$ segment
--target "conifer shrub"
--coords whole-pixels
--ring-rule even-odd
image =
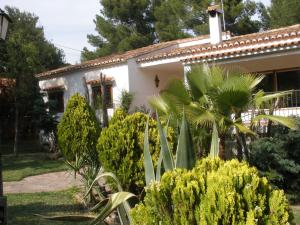
[[[95,155],[96,149],[97,140],[100,132],[100,128],[96,118],[95,114],[91,108],[86,101],[84,97],[77,93],[71,97],[67,104],[66,109],[58,125],[58,144],[61,151],[66,158],[66,159],[71,161],[74,160],[76,155],[79,156],[84,153],[88,153],[88,155]],[[96,159],[97,161],[97,154]]]
[[[172,171],[166,172],[162,177],[160,182],[154,182],[148,187],[146,187],[146,195],[143,202],[139,203],[132,211],[133,222],[137,225],[167,225],[171,224],[176,225],[207,225],[222,224],[231,225],[280,224],[293,224],[287,200],[282,190],[272,190],[266,178],[259,177],[258,172],[254,167],[249,167],[247,163],[234,160],[224,162],[217,158],[205,158],[197,163],[196,167],[192,170],[177,169]]]
[[[115,173],[121,183],[123,188],[127,191],[130,191],[136,194],[140,194],[145,186],[144,158],[143,154],[144,136],[145,127],[148,119],[147,115],[139,112],[126,116],[124,120],[111,123],[109,127],[102,130],[101,134],[98,141],[97,148],[100,161],[106,171],[109,171]],[[149,138],[150,150],[153,162],[156,166],[160,151],[159,138],[156,121],[150,118],[149,121]],[[168,136],[170,143],[173,143],[173,133],[171,129],[169,129]]]
[[[112,125],[125,119],[125,118],[128,114],[121,108],[117,108],[114,112],[114,113],[110,120],[109,121],[109,125]]]

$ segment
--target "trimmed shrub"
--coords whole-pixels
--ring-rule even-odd
[[[140,194],[145,186],[144,161],[143,151],[144,137],[144,132],[148,116],[142,113],[136,113],[127,116],[124,120],[113,123],[107,128],[103,129],[98,141],[97,148],[100,161],[106,171],[110,171],[116,174],[122,185],[125,190],[130,191],[136,194]],[[149,136],[150,150],[154,164],[156,165],[160,150],[159,139],[157,128],[156,121],[150,118],[149,121]],[[171,144],[172,142],[171,128],[168,137]]]
[[[121,108],[117,108],[114,112],[114,113],[110,120],[109,121],[109,125],[112,125],[125,119],[125,118],[128,114],[122,109]]]
[[[87,153],[93,156],[96,151],[97,140],[99,136],[100,128],[95,115],[93,111],[86,101],[84,97],[77,93],[71,97],[67,104],[66,109],[58,125],[58,141],[59,147],[64,156],[69,160],[73,160],[77,154]]]
[[[237,160],[233,160],[225,162],[217,158],[205,158],[197,163],[197,166],[192,170],[177,169],[164,174],[160,182],[153,182],[150,186],[146,188],[146,195],[144,201],[138,204],[132,211],[133,222],[137,225],[167,225],[171,224],[176,225],[194,225],[199,224],[203,225],[226,224],[238,225],[273,224],[291,224],[292,216],[289,211],[288,202],[282,190],[272,190],[266,178],[260,178],[257,170],[253,167],[249,167],[245,162],[241,163]]]

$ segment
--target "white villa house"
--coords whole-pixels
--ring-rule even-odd
[[[109,115],[112,115],[114,108],[118,107],[121,91],[125,90],[134,94],[132,107],[147,106],[148,98],[159,93],[166,88],[170,80],[177,78],[184,79],[186,72],[190,70],[192,65],[205,63],[218,65],[228,68],[241,68],[247,72],[265,74],[266,76],[261,87],[267,92],[272,92],[288,90],[293,90],[291,94],[283,99],[280,110],[276,110],[275,114],[284,115],[300,115],[300,24],[292,26],[239,36],[233,36],[226,32],[222,32],[220,16],[222,12],[215,5],[208,8],[209,15],[210,35],[206,35],[160,43],[119,54],[112,55],[85,62],[81,64],[68,66],[45,72],[35,75],[39,80],[39,86],[42,91],[47,93],[48,99],[57,100],[57,112],[62,113],[70,96],[76,93],[89,97],[91,105],[95,96],[100,95],[100,73],[104,74],[109,81],[106,87],[109,105]]]

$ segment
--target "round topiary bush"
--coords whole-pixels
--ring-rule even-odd
[[[231,225],[280,224],[291,224],[292,216],[289,212],[288,202],[282,190],[272,190],[266,178],[260,178],[257,170],[253,167],[249,167],[247,163],[234,160],[225,162],[219,159],[206,158],[200,161],[194,169],[189,171],[181,169],[177,169],[164,174],[160,182],[155,182],[146,188],[146,195],[144,201],[138,204],[132,211],[133,220],[135,225],[167,225],[171,224],[176,225],[211,225],[218,224]]]
[[[144,133],[148,117],[147,115],[138,112],[127,116],[124,120],[113,123],[107,128],[103,129],[99,138],[97,146],[100,161],[106,171],[109,171],[115,173],[125,190],[138,194],[142,191],[145,184],[144,164],[143,163],[144,159],[143,155]],[[149,121],[149,138],[150,150],[154,163],[156,165],[160,150],[159,139],[157,128],[156,121],[150,118]],[[172,142],[172,132],[170,128],[168,138],[171,144]]]
[[[77,93],[71,97],[67,104],[66,109],[58,125],[58,144],[61,151],[65,157],[69,160],[73,160],[76,154],[81,154],[86,152],[92,155],[96,150],[96,146],[100,131],[100,128],[95,115],[93,111],[86,101],[84,97]]]

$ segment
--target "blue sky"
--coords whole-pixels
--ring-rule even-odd
[[[95,24],[92,22],[96,14],[99,14],[100,8],[99,0],[0,0],[0,8],[4,8],[5,5],[14,6],[23,11],[32,12],[40,18],[39,25],[44,27],[45,34],[46,38],[56,45],[58,47],[64,50],[66,57],[66,61],[72,64],[79,63],[80,61],[80,51],[85,46],[92,50],[92,47],[87,42],[87,34],[95,33]],[[269,5],[270,0],[256,0]]]

